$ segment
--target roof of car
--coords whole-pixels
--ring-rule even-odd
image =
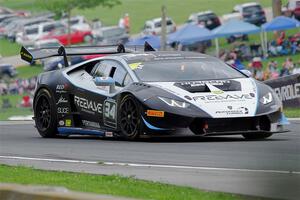
[[[203,54],[193,52],[179,51],[150,51],[150,52],[130,53],[119,55],[122,58],[128,63],[142,62],[153,61],[172,60],[194,59],[214,59],[213,57]]]
[[[210,14],[214,14],[214,12],[210,10],[206,10],[208,11],[203,11],[196,13],[191,14],[193,15],[203,15]]]
[[[248,2],[250,3],[239,4],[235,6],[234,5],[234,10],[239,10],[246,7],[254,6],[261,5],[256,2]]]
[[[163,19],[160,17],[159,18],[155,18],[150,20],[145,21],[147,22],[153,22],[154,23],[159,22]],[[167,17],[166,20],[173,20],[169,17]]]

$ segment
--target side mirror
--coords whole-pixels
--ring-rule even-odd
[[[251,72],[248,70],[242,69],[244,70],[240,70],[242,73],[248,77],[252,77],[252,72]]]
[[[109,77],[95,77],[93,80],[96,85],[96,86],[100,87],[104,87],[102,88],[105,89],[108,87],[109,87],[108,90],[109,93],[113,93],[115,90],[115,82],[113,78]]]

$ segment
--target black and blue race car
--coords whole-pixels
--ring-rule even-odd
[[[57,70],[40,74],[38,78],[33,105],[36,128],[42,137],[55,137],[61,135],[83,134],[110,137],[121,137],[132,140],[142,136],[165,135],[170,135],[178,133],[192,133],[202,136],[239,134],[248,139],[257,139],[266,138],[275,133],[284,132],[283,126],[285,122],[282,110],[282,103],[270,87],[227,65],[219,59],[202,54],[190,52],[170,51],[156,51],[146,43],[144,52],[125,48],[124,45],[96,47],[67,47],[27,50],[23,46],[20,53],[22,58],[30,63],[37,59],[56,56],[63,56],[67,67]],[[82,55],[85,54],[109,54],[104,57],[92,59],[73,66],[67,66],[67,56]]]

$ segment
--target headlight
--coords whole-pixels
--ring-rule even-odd
[[[180,101],[168,98],[162,97],[158,97],[158,98],[170,106],[173,107],[185,108],[189,107],[190,104],[186,102],[182,101]]]
[[[260,102],[265,105],[271,103],[273,101],[273,97],[271,92],[268,92],[268,93],[261,98],[260,97]]]

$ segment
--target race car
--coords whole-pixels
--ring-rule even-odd
[[[172,135],[178,133],[193,133],[200,136],[223,135],[239,134],[248,139],[260,139],[269,137],[274,133],[285,132],[283,126],[286,122],[282,110],[282,103],[270,87],[252,78],[214,57],[193,52],[169,51],[156,51],[146,42],[144,51],[135,51],[122,45],[97,47],[66,47],[29,50],[22,47],[21,52],[21,58],[29,62],[39,59],[55,56],[63,56],[65,61],[65,68],[40,74],[38,78],[33,102],[34,118],[37,130],[42,137],[55,137],[61,135],[94,135],[106,137],[121,137],[131,140],[144,136]],[[67,56],[82,55],[84,54],[110,54],[103,57],[93,59],[68,67]]]

